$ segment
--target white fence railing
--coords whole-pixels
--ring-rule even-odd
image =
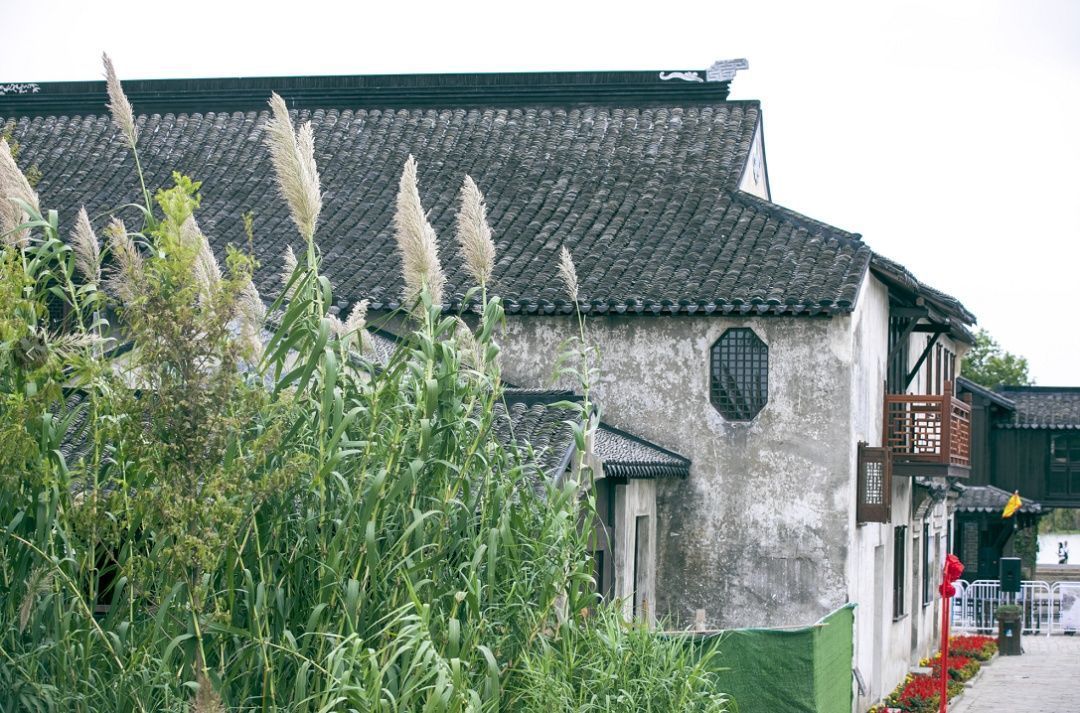
[[[1052,584],[1042,581],[1022,581],[1019,594],[1001,593],[998,580],[977,580],[971,583],[959,579],[955,584],[957,592],[952,601],[952,628],[958,632],[979,633],[993,633],[998,630],[994,612],[1001,604],[1016,604],[1022,608],[1022,633],[1029,635],[1044,635],[1080,632],[1080,582],[1057,582]]]

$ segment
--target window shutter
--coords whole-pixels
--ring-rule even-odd
[[[889,523],[891,504],[891,458],[888,448],[873,448],[861,441],[858,446],[857,471],[857,523],[874,522]]]

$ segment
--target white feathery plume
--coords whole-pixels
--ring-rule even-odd
[[[426,218],[418,192],[416,164],[414,157],[410,155],[406,161],[400,182],[394,221],[398,246],[402,258],[404,287],[403,298],[405,304],[411,306],[418,300],[426,285],[433,303],[441,305],[446,280],[438,255],[438,245],[436,233]]]
[[[222,278],[221,270],[207,238],[202,232],[193,216],[188,216],[180,227],[180,236],[183,243],[196,249],[196,254],[193,266],[193,273],[203,296],[208,299],[218,287]]]
[[[89,349],[96,348],[108,340],[95,333],[64,333],[50,336],[49,342],[53,351],[63,355],[68,355]]]
[[[283,255],[283,263],[282,270],[280,274],[282,289],[287,287],[295,272],[298,266],[298,261],[291,247],[287,245],[286,249]],[[291,299],[291,294],[284,294],[285,299]]]
[[[143,277],[144,268],[142,256],[121,219],[113,218],[106,230],[109,241],[110,250],[115,263],[108,282],[112,292],[126,304],[132,304]]]
[[[266,308],[254,283],[249,280],[241,290],[237,304],[237,314],[240,324],[240,334],[242,342],[249,347],[256,358],[261,357],[262,347],[261,331],[266,317]]]
[[[19,607],[19,623],[18,628],[20,633],[24,631],[30,619],[34,605],[39,596],[45,593],[52,587],[54,579],[54,571],[43,564],[31,571],[27,580],[26,591]]]
[[[107,106],[111,114],[114,123],[124,136],[130,148],[134,149],[137,141],[137,130],[132,107],[123,91],[112,62],[108,55],[103,53],[102,58],[105,69],[109,102]]]
[[[355,333],[359,333],[360,342],[364,343],[366,336],[366,316],[369,303],[367,298],[355,303],[344,321],[332,314],[328,316],[333,334],[339,339],[344,339]]]
[[[571,254],[567,248],[563,246],[560,253],[560,258],[558,270],[560,276],[572,301],[576,304],[579,300],[578,279],[576,269]]]
[[[310,122],[303,124],[298,135],[295,131],[284,100],[274,92],[269,103],[273,115],[266,124],[266,135],[264,142],[269,149],[280,193],[289,206],[292,219],[305,240],[312,241],[322,204],[320,181],[314,156],[314,138]]]
[[[370,300],[364,299],[354,304],[344,324],[347,335],[364,329],[366,325],[366,317]]]
[[[460,353],[463,361],[475,367],[479,367],[483,364],[484,358],[483,351],[473,332],[468,325],[461,317],[457,317],[455,331]]]
[[[17,166],[8,143],[5,139],[0,139],[0,232],[6,236],[5,242],[12,245],[23,245],[26,239],[28,230],[13,231],[30,218],[23,209],[14,200],[20,200],[33,208],[36,212],[41,213],[37,194],[30,185],[25,176]]]
[[[487,220],[487,211],[483,195],[471,177],[466,174],[460,193],[461,205],[457,218],[457,236],[466,267],[478,284],[484,286],[489,282],[494,268],[495,256],[495,247],[492,237],[492,232]]]
[[[327,319],[330,324],[330,331],[336,338],[340,339],[344,338],[346,331],[344,322],[334,314],[328,314]]]
[[[100,247],[97,237],[94,233],[85,207],[80,207],[71,236],[71,245],[75,258],[75,265],[89,283],[97,285],[101,277],[100,256]]]

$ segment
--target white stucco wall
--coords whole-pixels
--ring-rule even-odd
[[[856,698],[856,710],[863,711],[889,693],[920,660],[936,649],[941,611],[937,592],[947,539],[948,511],[945,502],[917,508],[923,497],[913,503],[916,494],[912,477],[893,475],[891,522],[856,525],[854,508],[850,513],[850,557],[847,563],[849,598],[856,603],[855,662],[869,690]],[[852,318],[853,351],[856,357],[851,373],[851,429],[854,436],[850,462],[855,463],[858,440],[873,446],[882,446],[884,385],[887,371],[888,320],[889,306],[887,288],[873,276],[867,276],[860,292],[860,299]],[[894,528],[905,524],[905,614],[894,619],[893,584]],[[922,605],[921,535],[924,521],[930,524],[931,560],[929,567],[933,597],[930,605]],[[908,339],[908,370],[915,366],[926,344],[926,334],[914,333]],[[927,383],[925,364],[907,389],[907,393],[926,393]],[[938,342],[961,356],[965,347],[943,335]]]
[[[894,635],[891,604],[892,588],[892,525],[875,523],[856,524],[855,502],[857,445],[860,440],[874,447],[882,446],[884,384],[886,377],[885,358],[887,354],[889,305],[887,287],[868,274],[860,290],[860,298],[852,317],[852,348],[855,358],[851,373],[850,410],[852,441],[848,444],[853,505],[846,516],[851,536],[849,547],[851,555],[846,564],[849,600],[858,603],[855,613],[855,663],[869,689],[868,694],[857,699],[859,709],[864,709],[880,698],[887,680],[892,680],[885,670],[897,667],[890,643]],[[903,489],[894,481],[894,508],[904,497]]]
[[[852,347],[849,318],[804,318],[636,317],[590,318],[588,331],[602,359],[594,399],[603,406],[603,420],[689,457],[693,463],[689,480],[658,482],[656,611],[670,626],[689,626],[701,608],[707,628],[808,624],[848,600],[847,561],[849,514],[854,502],[852,440],[846,411],[850,402]],[[753,422],[727,422],[709,401],[709,351],[712,344],[730,327],[751,327],[769,347],[769,403]],[[576,329],[571,319],[558,317],[510,318],[502,340],[504,373],[508,381],[531,386],[549,385],[558,348]]]
[[[762,121],[759,119],[750,151],[739,184],[740,190],[757,196],[766,200],[771,200],[768,181],[768,177],[764,146]]]

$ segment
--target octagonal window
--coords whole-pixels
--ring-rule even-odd
[[[710,389],[710,399],[715,408],[728,420],[747,421],[756,417],[768,401],[768,347],[750,328],[730,328],[711,346]]]

